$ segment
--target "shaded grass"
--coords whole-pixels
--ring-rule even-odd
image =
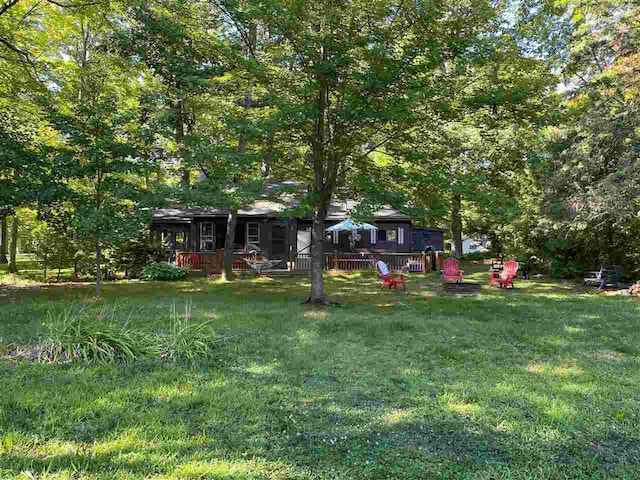
[[[97,310],[108,304],[125,315],[133,327],[155,332],[171,329],[171,305],[192,302],[192,321],[207,322],[228,340],[220,344],[210,359],[188,366],[149,361],[120,365],[47,365],[0,362],[0,476],[17,477],[22,470],[55,478],[76,472],[74,478],[483,478],[637,478],[640,472],[639,400],[640,305],[635,299],[588,294],[572,283],[553,283],[543,279],[516,283],[517,290],[507,292],[483,287],[482,296],[474,298],[441,297],[435,278],[410,277],[408,296],[380,290],[377,279],[369,275],[328,278],[327,290],[341,305],[325,308],[302,305],[309,288],[306,277],[250,279],[228,284],[203,279],[167,284],[133,282],[105,285],[103,300],[91,299],[92,286],[11,290],[0,298],[0,341],[23,343],[38,340],[45,315],[78,302]],[[481,267],[464,266],[472,280],[487,282]]]

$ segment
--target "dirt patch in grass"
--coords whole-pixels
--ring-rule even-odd
[[[11,344],[6,345],[0,345],[0,360],[4,360],[17,361],[21,360],[30,361],[39,361],[41,358],[43,350],[43,346],[39,344],[29,344],[25,345]]]
[[[593,353],[592,356],[595,360],[612,361],[622,361],[624,358],[624,354],[620,352],[612,351],[599,351]]]
[[[611,432],[601,441],[595,441],[592,446],[596,451],[596,457],[605,465],[636,465],[640,464],[640,440],[636,438],[630,438],[627,434],[620,432]]]

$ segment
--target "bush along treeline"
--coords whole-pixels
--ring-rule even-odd
[[[73,267],[77,276],[93,275],[99,297],[102,278],[141,276],[146,263],[170,260],[147,240],[152,208],[174,205],[226,208],[229,222],[224,235],[224,272],[230,281],[237,214],[267,190],[264,185],[288,179],[306,184],[295,213],[313,219],[313,238],[324,239],[324,220],[331,201],[351,198],[360,202],[353,215],[366,217],[384,204],[399,208],[419,223],[450,229],[453,255],[461,256],[463,237],[489,237],[495,251],[514,256],[536,256],[554,276],[571,276],[604,263],[622,264],[630,275],[640,274],[640,93],[636,75],[640,64],[639,5],[611,0],[574,2],[451,0],[431,9],[428,2],[393,2],[388,0],[229,2],[165,1],[68,3],[24,0],[6,2],[0,10],[0,152],[0,263],[7,261],[14,272],[18,237],[29,220],[24,209],[32,209],[46,225],[23,242],[23,251],[34,251],[49,275]],[[311,302],[324,303],[323,241],[312,241]]]
[[[28,209],[20,209],[20,215],[23,220],[19,229],[20,249],[22,253],[33,254],[40,265],[43,279],[48,280],[54,277],[58,282],[62,279],[81,280],[90,280],[95,278],[95,256],[92,243],[85,238],[79,237],[64,228],[56,228],[54,222],[47,222],[37,219],[35,213]],[[101,274],[102,278],[112,280],[119,278],[131,279],[142,278],[144,267],[148,264],[167,261],[171,253],[168,244],[162,241],[158,234],[145,229],[135,236],[115,243],[111,247],[102,251]]]
[[[150,281],[170,281],[183,279],[189,274],[189,267],[181,267],[165,262],[153,262],[155,263],[150,263],[144,266],[142,273],[142,279]]]

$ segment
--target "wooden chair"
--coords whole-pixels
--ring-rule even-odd
[[[444,281],[454,281],[459,282],[463,281],[464,270],[460,270],[458,261],[456,258],[450,257],[443,262],[443,268],[441,271],[441,279]]]
[[[404,274],[400,273],[399,276],[393,277],[387,266],[385,262],[379,261],[386,267],[387,273],[383,274],[378,262],[376,262],[376,269],[382,281],[382,287],[383,289],[387,287],[390,289],[398,290],[398,285],[402,285],[405,292],[406,292],[406,285],[405,283]]]
[[[608,286],[618,287],[622,279],[624,268],[619,265],[602,265],[600,271],[586,272],[583,279],[583,285],[588,286],[598,286],[600,290]]]
[[[517,273],[519,266],[518,262],[514,260],[510,260],[504,264],[503,270],[500,272],[490,272],[489,286],[493,285],[497,285],[502,288],[508,288],[510,284],[512,289],[514,287],[513,283],[513,279],[517,276]]]

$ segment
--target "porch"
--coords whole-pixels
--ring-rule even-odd
[[[423,253],[340,253],[330,252],[324,254],[324,269],[338,271],[350,272],[375,269],[375,262],[370,258],[372,254],[386,263],[392,271],[406,270],[412,273],[428,273],[434,270],[431,256]],[[186,252],[182,251],[176,252],[176,265],[182,266],[190,265],[192,269],[202,271],[209,274],[218,274],[222,272],[224,255],[224,249],[218,249],[214,252]],[[284,260],[280,263],[270,268],[275,271],[290,272],[311,272],[311,255],[307,253],[291,254],[290,260]],[[256,255],[248,254],[234,254],[232,271],[241,272],[253,271],[248,263],[256,259]]]

